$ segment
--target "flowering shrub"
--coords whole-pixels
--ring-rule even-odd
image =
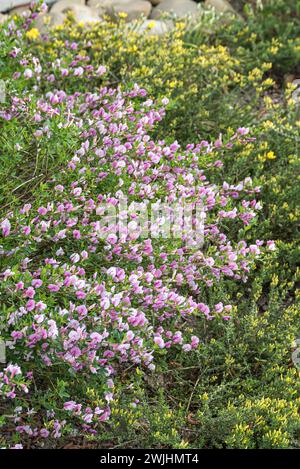
[[[264,82],[263,73],[270,68],[267,63],[262,71],[248,71],[247,78],[239,76],[239,63],[226,47],[203,44],[200,55],[184,45],[182,25],[162,39],[124,35],[123,24],[118,31],[108,22],[85,30],[68,20],[65,28],[57,28],[41,40],[33,24],[35,9],[25,21],[17,17],[1,30],[5,65],[6,101],[1,107],[3,150],[13,157],[4,159],[2,177],[5,181],[0,223],[1,275],[1,338],[6,341],[8,363],[0,374],[0,394],[5,412],[0,421],[4,447],[55,447],[55,440],[124,441],[133,439],[138,446],[176,446],[289,447],[298,428],[297,403],[289,405],[295,394],[296,370],[291,371],[277,384],[287,357],[297,329],[297,310],[285,307],[297,280],[282,273],[294,262],[288,258],[289,246],[275,248],[269,219],[257,224],[262,208],[256,170],[264,174],[278,155],[261,138],[256,129],[257,140],[243,124],[249,108],[245,107],[241,124],[212,139],[181,145],[172,135],[183,136],[183,120],[203,89],[188,86],[206,80],[210,71],[216,80],[208,83],[201,102],[206,106],[217,89],[216,101],[235,81],[243,89],[251,89],[256,100],[272,83]],[[180,230],[165,237],[160,235],[166,212],[143,234],[138,222],[140,209],[147,212],[164,204],[172,215],[173,204],[182,207],[190,205],[192,233]],[[143,63],[160,46],[161,57],[170,53],[169,80],[158,73],[152,87]],[[269,384],[267,400],[257,396],[261,378]],[[192,70],[182,82],[175,76],[188,62]],[[281,120],[281,111],[269,101],[269,114]],[[170,405],[163,392],[168,387],[178,405]],[[198,120],[213,115],[213,105],[196,116]],[[143,57],[134,47],[137,40],[147,46]],[[193,105],[185,141],[194,133],[189,126],[195,117]],[[95,37],[102,38],[106,27],[107,45],[99,47]],[[200,207],[204,222],[203,232],[194,209]],[[202,366],[203,374],[194,387],[194,373]],[[124,70],[124,58],[132,58],[132,69]],[[171,69],[173,53],[180,63],[177,70]],[[280,415],[267,425],[274,408]],[[150,97],[140,83],[142,78],[150,88]],[[107,44],[117,38],[113,55]],[[265,306],[265,288],[269,289],[270,302]],[[288,419],[288,433],[281,430]],[[162,97],[164,89],[171,100]],[[181,428],[188,426],[184,438]],[[239,381],[240,374],[250,378]],[[123,209],[124,196],[129,204]],[[206,135],[211,127],[204,125]]]
[[[231,222],[248,226],[260,204],[252,197],[257,191],[249,178],[234,187],[224,182],[221,188],[208,183],[201,166],[201,154],[209,155],[212,146],[205,141],[182,150],[176,142],[170,145],[153,142],[146,131],[163,117],[164,109],[143,98],[147,92],[137,86],[126,94],[105,88],[96,93],[68,95],[63,91],[48,94],[37,101],[28,96],[13,100],[13,105],[2,115],[9,120],[32,119],[32,137],[37,139],[37,151],[49,134],[53,138],[52,128],[73,125],[77,130],[77,149],[65,168],[49,182],[42,206],[27,203],[19,211],[9,212],[1,222],[4,263],[2,293],[8,306],[5,315],[4,337],[14,340],[9,353],[36,377],[50,368],[56,374],[77,373],[90,383],[96,380],[99,392],[102,387],[103,396],[96,407],[92,408],[76,393],[62,405],[66,413],[79,420],[87,431],[95,431],[99,423],[108,419],[110,414],[109,404],[113,397],[113,376],[129,364],[143,366],[155,371],[155,351],[180,346],[185,353],[197,348],[200,338],[184,332],[190,318],[205,314],[208,320],[218,316],[229,319],[232,305],[215,304],[210,306],[201,302],[202,284],[209,287],[227,277],[237,280],[246,278],[252,263],[260,253],[263,241],[249,246],[243,241],[231,242],[221,228]],[[201,201],[207,220],[204,232],[205,248],[200,250],[197,242],[184,246],[184,239],[164,242],[140,238],[125,227],[118,238],[114,232],[115,226],[103,237],[100,224],[103,206],[116,205],[119,197],[128,193],[133,203],[146,196],[153,202],[166,195],[168,203],[178,199]],[[247,142],[247,129],[240,129],[227,145],[219,140],[215,145],[220,149]],[[221,166],[222,162],[218,160],[208,165]],[[133,219],[137,212],[126,213]]]

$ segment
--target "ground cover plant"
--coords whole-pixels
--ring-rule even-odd
[[[297,185],[299,127],[300,123],[296,82],[300,54],[299,25],[296,14],[299,3],[277,1],[266,2],[263,9],[252,11],[248,4],[242,19],[220,18],[210,11],[201,13],[198,21],[177,22],[174,29],[161,37],[138,33],[138,24],[130,28],[121,17],[117,24],[107,21],[86,27],[69,18],[64,25],[41,35],[34,25],[39,7],[33,5],[30,17],[10,19],[0,30],[0,78],[5,84],[6,97],[1,106],[0,232],[1,264],[1,339],[6,342],[7,363],[0,369],[1,446],[9,448],[75,447],[232,448],[299,448],[299,370],[293,356],[297,356],[296,341],[299,336],[299,253],[297,223],[299,216],[299,192]],[[147,236],[140,236],[135,222],[141,201],[146,209],[161,203],[200,206],[205,218],[203,243],[183,231],[179,236],[161,238],[162,219]],[[127,199],[120,236],[116,235],[116,218],[107,218],[117,211],[124,195]],[[195,235],[198,220],[193,211],[190,216]]]

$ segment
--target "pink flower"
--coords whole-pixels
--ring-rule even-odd
[[[112,245],[116,244],[118,239],[116,235],[114,234],[110,234],[109,236],[108,234],[107,240],[109,244],[114,244]]]
[[[79,230],[73,230],[73,236],[75,239],[79,239],[81,238],[81,234]]]
[[[249,128],[241,127],[237,129],[238,134],[243,135],[245,135],[249,133]]]
[[[32,282],[31,281],[33,287],[38,288],[42,286],[43,282],[41,279],[33,279]]]
[[[160,347],[158,348],[164,348],[165,346],[164,340],[159,336],[155,337],[154,338],[154,343]]]
[[[75,292],[77,298],[80,299],[85,299],[86,297],[86,293],[84,291],[80,290],[78,290],[77,292],[76,290],[76,294]]]
[[[31,69],[27,68],[28,69],[25,69],[24,73],[24,77],[27,79],[29,79],[33,77],[33,71]]]
[[[7,269],[3,272],[2,276],[3,274],[3,279],[6,280],[14,275],[14,273],[11,269]]]
[[[2,234],[5,237],[9,236],[11,228],[11,226],[10,222],[7,218],[3,220],[1,224]]]
[[[71,255],[70,258],[73,263],[78,263],[80,260],[80,255],[76,253],[75,253]]]
[[[73,191],[73,195],[77,197],[81,195],[82,191],[82,188],[78,187],[76,187]]]
[[[47,214],[48,211],[47,208],[43,207],[39,207],[38,209],[38,213],[41,215],[43,215]]]
[[[74,401],[69,401],[65,402],[63,407],[64,407],[65,410],[69,410],[71,411],[77,408],[77,403]]]
[[[49,432],[46,428],[44,428],[40,430],[40,434],[43,438],[47,438],[48,437],[50,433]]]
[[[81,305],[76,308],[76,309],[80,316],[84,316],[87,315],[88,311],[85,305]]]
[[[52,292],[58,292],[60,289],[61,288],[57,285],[53,284],[49,284],[48,287],[48,289]]]
[[[27,236],[30,234],[31,230],[32,229],[28,226],[24,226],[26,227],[23,227],[23,233]]]
[[[36,309],[39,311],[44,311],[47,307],[47,306],[44,302],[40,301],[36,303]]]
[[[160,159],[160,156],[159,155],[152,152],[149,152],[149,155],[148,155],[151,161],[156,164],[159,163]]]
[[[35,301],[32,299],[28,301],[26,305],[27,312],[28,311],[33,311],[31,310],[35,309]]]
[[[184,344],[182,348],[184,352],[187,352],[191,351],[192,348],[190,344]]]
[[[88,256],[88,252],[84,250],[84,251],[81,252],[81,256],[83,260],[87,259],[89,255]]]
[[[173,336],[173,342],[174,344],[178,344],[182,343],[182,333],[179,331],[177,331]]]
[[[276,250],[276,246],[274,241],[272,240],[268,241],[267,242],[267,246],[270,251],[272,251]]]
[[[31,298],[32,299],[35,295],[35,289],[32,287],[30,287],[26,289],[24,293],[25,297]]]
[[[191,339],[191,347],[193,348],[197,348],[199,344],[199,338],[196,336],[192,336]]]
[[[74,71],[74,76],[82,76],[84,72],[84,71],[83,67],[79,66],[81,67],[77,67]]]
[[[132,331],[128,331],[126,334],[126,339],[129,341],[133,340],[133,339],[135,335]]]
[[[102,341],[102,337],[99,333],[95,332],[94,332],[90,334],[90,338],[97,343],[100,343]]]
[[[17,365],[10,364],[3,370],[7,373],[10,373],[10,377],[11,379],[15,377],[17,375],[21,375],[22,373],[21,368]]]
[[[106,73],[106,67],[104,66],[99,66],[97,70],[96,69],[96,74],[99,76],[101,76]]]

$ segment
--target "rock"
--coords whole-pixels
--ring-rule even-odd
[[[0,12],[2,12],[10,10],[27,4],[29,2],[25,0],[1,0],[0,3]]]
[[[284,77],[284,83],[286,84],[290,83],[294,83],[293,82],[295,79],[296,78],[294,74],[288,73],[289,74],[285,74]]]
[[[73,13],[74,11],[75,18],[78,22],[82,22],[86,24],[87,23],[101,21],[101,19],[96,10],[84,5],[83,6],[79,5],[74,5],[72,8]]]
[[[95,8],[101,7],[102,4],[103,6],[104,1],[102,0],[88,0],[87,3],[88,6]]]
[[[121,0],[123,1],[118,0],[118,2],[113,6],[113,10],[117,13],[126,13],[127,15],[126,21],[131,21],[142,16],[148,18],[151,12],[152,8],[151,3],[146,0],[132,0],[128,1]]]
[[[107,1],[103,2],[103,4],[107,14],[108,14],[112,17],[116,17],[120,13],[127,13],[126,21],[131,21],[138,18],[142,16],[149,17],[151,12],[152,6],[150,2],[146,0],[111,0],[109,6]]]
[[[162,35],[166,33],[171,30],[173,26],[173,22],[171,21],[150,20],[146,20],[140,25],[139,25],[136,31],[140,33],[144,33],[150,36],[161,35]]]
[[[109,7],[113,2],[113,0],[88,0],[87,3],[87,5],[91,7],[96,8],[100,7],[104,9],[105,7]]]
[[[45,33],[50,27],[53,27],[58,26],[63,24],[65,17],[64,13],[58,12],[53,12],[51,13],[46,13],[39,15],[39,16],[36,21],[36,27],[41,33]]]
[[[49,26],[52,27],[58,26],[62,25],[65,19],[65,15],[63,13],[59,12],[55,12],[48,16],[50,16],[50,21]]]
[[[72,12],[77,22],[81,22],[86,23],[99,21],[101,19],[98,14],[97,10],[89,7],[84,4],[84,0],[75,0],[75,4],[73,0],[62,0],[58,2],[51,8],[50,15],[56,14],[60,14],[67,15],[67,13]]]
[[[30,3],[28,3],[21,6],[13,7],[15,8],[10,9],[9,14],[12,15],[21,15],[25,12],[29,12],[30,10]]]
[[[152,7],[151,3],[146,0],[117,0],[112,3],[112,7],[108,10],[108,14],[114,16],[119,13],[127,13],[126,21],[131,21],[145,15],[146,18],[148,18],[151,12]]]
[[[231,5],[227,0],[205,0],[205,6],[210,6],[215,8],[217,12],[222,13],[229,12],[236,13],[234,9]]]
[[[174,14],[178,17],[181,18],[189,14],[195,14],[198,10],[197,5],[194,1],[190,0],[164,0],[156,6],[152,11],[150,18],[154,19],[158,18],[165,13]]]
[[[105,14],[106,10],[106,6],[110,6],[112,2],[111,0],[88,0],[87,3],[88,6],[96,10],[97,10],[98,14],[101,15]]]
[[[59,0],[58,2],[54,3],[54,4],[51,9],[51,13],[56,12],[65,12],[66,9],[71,8],[76,5],[85,5],[85,0]]]
[[[41,33],[45,33],[49,28],[57,26],[62,25],[69,11],[73,12],[76,21],[86,24],[86,23],[100,21],[101,19],[98,14],[96,10],[84,5],[78,2],[82,1],[80,0],[75,0],[77,3],[74,4],[74,0],[72,0],[64,0],[60,1],[52,7],[51,11],[43,14],[39,16],[36,23],[36,27],[40,30]]]

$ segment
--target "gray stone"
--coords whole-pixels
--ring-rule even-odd
[[[119,13],[127,13],[126,21],[131,21],[145,15],[146,18],[148,18],[151,12],[152,7],[151,3],[145,0],[117,0],[112,3],[112,7],[108,11],[108,13],[113,16]]]
[[[24,4],[27,1],[21,0],[1,0],[0,5],[0,12],[6,11],[13,8]]]
[[[105,10],[107,14],[114,18],[120,13],[127,13],[126,21],[131,21],[142,16],[148,18],[151,12],[152,6],[150,2],[146,0],[111,0],[109,3],[105,0],[103,3]]]
[[[99,21],[100,19],[97,10],[89,7],[84,4],[84,0],[75,0],[75,2],[72,0],[62,0],[58,2],[51,8],[50,15],[57,14],[61,14],[66,15],[70,12],[72,12],[77,22],[81,22],[86,23]]]
[[[217,12],[222,13],[229,12],[236,13],[234,9],[231,5],[227,0],[205,0],[205,6],[210,6],[215,8]]]
[[[137,32],[146,34],[150,36],[157,36],[165,34],[173,28],[173,22],[171,21],[149,20],[145,20],[142,24],[138,26],[137,31],[136,29]]]
[[[54,4],[51,9],[51,13],[56,12],[64,12],[65,9],[71,8],[75,5],[85,5],[85,0],[60,0],[55,3]]]
[[[30,3],[26,3],[28,4],[24,4],[24,5],[12,8],[9,12],[10,15],[16,15],[14,14],[21,15],[25,12],[29,12],[30,10]]]
[[[48,28],[58,26],[63,24],[65,18],[64,14],[60,12],[56,12],[50,13],[46,12],[48,13],[40,14],[36,21],[36,26],[42,34],[46,32]]]
[[[88,0],[87,3],[88,6],[95,8],[99,8],[99,7],[103,9],[108,6],[110,6],[113,2],[113,0]]]
[[[104,5],[105,5],[105,0],[88,0],[87,3],[88,6],[96,10],[100,16],[104,14],[105,14],[106,9]],[[109,6],[111,2],[106,0],[106,2]]]
[[[100,16],[98,14],[97,10],[84,5],[83,6],[79,5],[74,5],[74,7],[72,7],[72,11],[74,12],[75,18],[78,22],[88,23],[92,22],[96,22],[101,20]]]
[[[62,25],[64,21],[65,17],[65,16],[63,13],[59,12],[55,12],[49,15],[51,20],[50,21],[49,26],[53,27]]]
[[[160,17],[165,14],[173,14],[180,18],[182,18],[187,15],[196,14],[198,10],[197,5],[194,1],[190,0],[164,0],[153,9],[150,18],[156,19]]]

